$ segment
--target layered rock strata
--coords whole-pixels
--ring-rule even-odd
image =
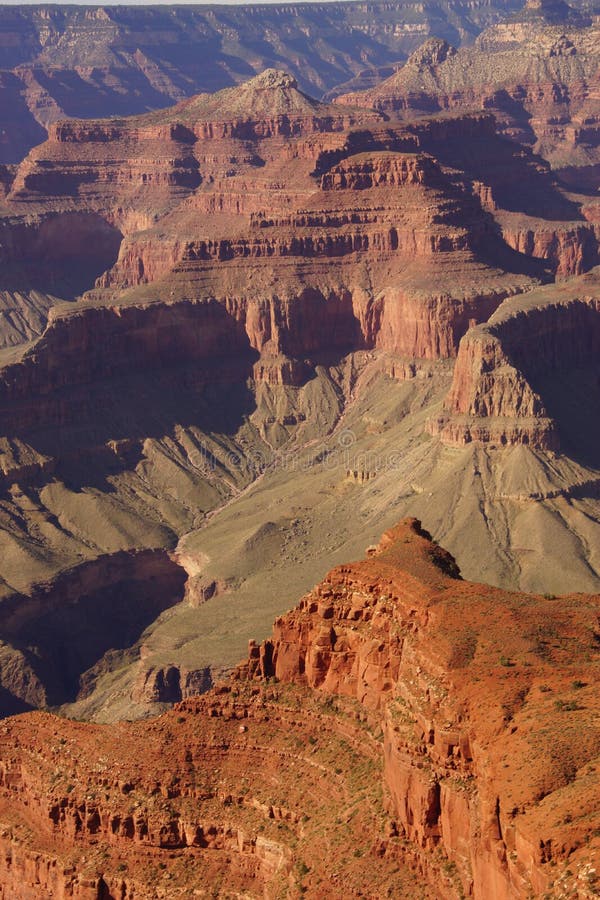
[[[446,442],[456,445],[477,441],[501,444],[526,444],[556,451],[560,444],[560,425],[551,414],[555,390],[547,378],[554,373],[565,381],[569,371],[590,369],[593,378],[600,349],[600,328],[599,273],[596,269],[587,275],[558,286],[534,291],[518,300],[507,301],[490,318],[486,324],[471,329],[461,342],[454,373],[452,387],[444,405],[444,416],[430,423],[431,433],[439,433]],[[568,430],[563,436],[567,443],[572,436]]]
[[[44,139],[46,129],[63,117],[93,118],[140,113],[169,105],[201,91],[216,91],[245,80],[252,74],[285,61],[305,89],[318,96],[368,67],[390,66],[410,53],[433,28],[444,37],[467,41],[519,4],[512,0],[499,4],[476,2],[467,9],[452,1],[443,0],[430,10],[414,5],[399,8],[382,1],[374,6],[304,5],[300,8],[273,5],[263,10],[200,8],[125,11],[113,7],[79,10],[66,6],[49,9],[2,9],[0,21],[2,69],[0,73],[0,162],[19,162],[30,148]]]
[[[289,614],[277,620],[272,637],[261,645],[251,643],[248,658],[230,681],[158,719],[111,729],[68,722],[37,713],[9,720],[0,734],[0,783],[3,859],[0,882],[8,892],[18,883],[23,897],[40,897],[59,891],[83,897],[124,890],[133,900],[154,896],[187,896],[209,882],[217,892],[276,897],[289,890],[313,897],[355,896],[374,891],[378,896],[508,898],[567,894],[593,896],[598,847],[595,761],[600,747],[594,677],[598,662],[599,597],[579,595],[554,599],[504,592],[462,581],[452,557],[430,541],[417,522],[410,519],[386,534],[364,562],[338,567]],[[332,851],[341,864],[331,867]]]
[[[424,358],[452,357],[470,323],[485,321],[505,298],[549,277],[543,266],[511,251],[465,183],[430,156],[432,150],[460,146],[466,132],[476,140],[494,142],[493,121],[485,116],[432,120],[395,129],[381,128],[379,114],[319,104],[301,93],[291,77],[269,70],[243,87],[187,100],[172,110],[135,119],[57,124],[50,141],[31,154],[18,170],[8,202],[15,216],[5,220],[7,263],[18,268],[28,264],[24,248],[41,247],[46,258],[64,265],[67,250],[79,258],[82,276],[91,280],[124,234],[117,261],[102,274],[84,305],[52,314],[43,340],[26,351],[17,367],[4,370],[5,406],[19,431],[62,417],[50,395],[63,387],[151,366],[159,354],[164,364],[181,339],[176,360],[206,366],[229,353],[249,359],[260,353],[254,377],[277,383],[301,384],[320,357],[365,348]],[[185,349],[191,339],[180,331],[207,318],[221,318],[222,342],[205,326],[199,345]],[[44,411],[24,406],[19,390],[47,399]],[[73,228],[91,251],[88,259],[68,237]],[[193,180],[178,176],[184,146]],[[172,142],[171,175],[165,176],[164,147]],[[77,363],[64,344],[89,348]],[[281,166],[295,160],[292,177],[281,182]],[[144,335],[161,321],[154,350]],[[50,359],[63,359],[62,376]],[[151,228],[146,210],[158,210]],[[431,289],[432,280],[443,282],[443,289]]]
[[[530,2],[517,14],[483,32],[470,47],[456,49],[443,39],[431,38],[413,53],[405,65],[379,85],[361,94],[353,93],[337,98],[338,103],[368,104],[392,116],[428,115],[437,110],[458,110],[487,109],[494,111],[502,133],[522,143],[530,144],[558,169],[564,170],[564,177],[570,182],[585,187],[594,183],[592,167],[598,164],[598,111],[595,84],[600,45],[596,17],[578,12],[564,3]]]

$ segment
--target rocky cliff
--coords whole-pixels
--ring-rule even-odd
[[[233,339],[211,341],[209,328],[194,351],[178,349],[177,360],[206,365],[214,357],[260,354],[263,359],[253,371],[261,378],[298,384],[321,357],[366,348],[423,358],[453,357],[469,324],[485,321],[502,300],[550,276],[544,265],[511,250],[465,179],[430,154],[457,151],[467,132],[474,140],[496,146],[492,119],[484,115],[434,119],[392,129],[382,126],[380,114],[319,103],[302,93],[291,76],[269,70],[241,87],[185,101],[167,112],[107,122],[71,122],[55,126],[49,141],[31,153],[17,171],[7,203],[12,214],[4,219],[6,263],[17,277],[47,281],[66,271],[95,287],[75,309],[53,312],[44,338],[5,370],[5,409],[11,408],[17,430],[57,420],[56,401],[44,401],[46,411],[26,412],[18,391],[45,398],[63,387],[153,366],[157,357],[165,363],[188,319],[216,315]],[[536,177],[536,162],[527,158],[521,166],[538,179],[540,195],[547,186],[546,172]],[[157,315],[163,321],[153,350],[146,339]],[[77,362],[66,347],[88,347]],[[48,262],[35,275],[34,256]]]
[[[523,443],[554,450],[558,449],[560,438],[560,420],[564,413],[556,399],[555,387],[548,376],[560,372],[563,380],[568,380],[570,371],[595,368],[600,346],[600,305],[598,299],[599,273],[596,269],[587,275],[548,289],[532,292],[520,301],[509,301],[496,311],[485,325],[472,329],[461,342],[451,390],[444,404],[446,415],[430,425],[435,433],[439,432],[450,443],[459,444],[474,440],[508,444]],[[568,444],[577,438],[566,419],[563,440]]]
[[[499,591],[463,581],[451,556],[437,546],[413,519],[387,532],[362,563],[339,566],[290,613],[276,621],[272,637],[259,646],[252,641],[248,659],[228,682],[156,720],[110,728],[73,723],[37,713],[8,720],[0,734],[1,887],[29,898],[56,895],[95,897],[122,891],[132,898],[194,896],[208,883],[223,897],[233,891],[270,898],[299,892],[310,897],[383,896],[458,898],[592,897],[596,889],[597,831],[597,698],[593,686],[598,660],[598,596],[566,596],[559,600]]]

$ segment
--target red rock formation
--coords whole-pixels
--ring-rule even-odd
[[[276,622],[272,638],[259,646],[251,641],[248,659],[229,682],[151,722],[102,727],[73,723],[37,713],[8,720],[0,731],[1,887],[27,898],[61,892],[85,898],[124,890],[130,898],[175,897],[209,883],[225,890],[273,897],[299,889],[312,898],[362,895],[513,900],[549,895],[593,896],[598,845],[597,773],[593,764],[599,744],[595,679],[600,598],[578,595],[557,600],[509,593],[462,581],[452,557],[432,542],[413,519],[387,533],[365,562],[338,567],[291,612]],[[384,788],[385,815],[376,785]]]
[[[589,274],[557,286],[542,289],[506,303],[484,325],[471,329],[461,341],[451,389],[444,406],[444,416],[430,424],[431,433],[439,433],[447,443],[458,445],[474,441],[504,444],[526,444],[552,450],[559,449],[560,434],[543,398],[533,385],[543,382],[543,376],[553,372],[566,374],[570,368],[594,364],[600,350],[600,305],[597,294],[600,274],[596,268]]]
[[[559,278],[583,274],[598,263],[598,234],[596,224],[572,223],[561,225],[554,223],[539,223],[533,227],[528,223],[513,223],[510,217],[503,217],[502,232],[505,241],[518,252],[534,258],[546,260]]]
[[[148,704],[163,703],[171,705],[180,701],[203,694],[211,688],[213,683],[211,672],[209,668],[189,670],[179,665],[166,665],[161,668],[151,668],[140,673],[132,692],[132,699],[135,703]]]
[[[16,531],[16,560],[43,558],[41,568],[55,572],[94,543],[86,504],[108,504],[109,532],[117,505],[128,523],[117,527],[116,547],[167,546],[258,474],[243,464],[247,433],[258,445],[259,472],[289,438],[320,439],[321,417],[313,427],[307,407],[294,408],[295,388],[330,377],[333,398],[323,400],[328,434],[353,397],[339,361],[351,353],[382,355],[382,368],[398,379],[431,372],[434,360],[458,358],[453,386],[443,411],[429,427],[447,442],[526,443],[540,450],[557,449],[562,424],[542,381],[557,360],[570,365],[577,354],[593,366],[597,304],[591,295],[563,304],[559,288],[534,311],[528,293],[555,270],[560,276],[592,266],[597,254],[595,206],[561,192],[544,161],[496,136],[491,114],[440,115],[407,123],[382,123],[380,114],[317,103],[300,92],[290,77],[269,71],[243,88],[197,97],[165,112],[129,119],[63,123],[21,166],[3,206],[1,252],[7,278],[46,280],[80,261],[80,288],[95,286],[72,305],[52,310],[44,334],[19,350],[4,354],[0,368],[0,412],[3,424],[2,483],[10,493],[1,509],[9,546]],[[198,686],[204,666],[184,665],[167,653],[140,670],[134,694],[139,702],[172,702]],[[45,681],[19,644],[8,656],[6,681],[25,703],[43,704]],[[237,461],[209,478],[196,462],[204,435],[214,435],[224,458],[231,451]],[[113,669],[103,652],[76,671],[86,692]],[[71,537],[68,516],[46,523],[63,501],[44,503],[43,492],[73,500],[79,535]],[[368,483],[373,467],[348,460],[345,488]],[[165,444],[165,471],[155,472],[149,455],[155,442]],[[23,573],[7,552],[6,589]],[[178,430],[195,429],[189,445],[179,444]],[[40,510],[19,494],[30,486]],[[90,476],[86,460],[102,460]],[[38,515],[45,532],[38,538]]]
[[[286,74],[269,71],[239,88],[191,99],[168,111],[131,119],[58,124],[48,140],[20,166],[8,203],[14,214],[6,223],[6,263],[19,267],[34,253],[64,267],[65,247],[80,258],[83,279],[124,234],[116,265],[107,269],[76,311],[53,314],[43,339],[3,373],[2,405],[19,433],[41,422],[66,422],[69,414],[56,391],[92,380],[176,362],[208,367],[215,358],[262,356],[253,375],[274,383],[300,384],[320,356],[366,347],[427,359],[453,356],[470,322],[484,322],[503,299],[532,285],[541,269],[512,254],[494,230],[479,201],[423,150],[463,142],[465,138],[494,142],[493,122],[488,115],[426,121],[393,129],[381,128],[379,114],[358,110],[339,116],[338,109],[309,99]],[[21,403],[25,394],[38,397],[43,409]],[[140,289],[122,297],[118,293],[132,286]],[[188,326],[202,319],[202,333]],[[239,136],[242,121],[251,134]],[[69,239],[74,228],[81,242]]]
[[[582,674],[587,666],[588,628],[597,629],[598,598],[564,599],[562,605],[530,597],[525,600],[459,581],[453,559],[430,542],[414,521],[387,534],[365,564],[340,567],[300,603],[298,610],[276,621],[272,638],[252,651],[248,671],[304,684],[317,691],[355,697],[367,708],[380,711],[384,724],[384,777],[399,833],[407,839],[428,877],[436,879],[434,858],[445,857],[458,871],[464,894],[477,898],[538,896],[560,883],[569,858],[570,878],[584,878],[594,853],[590,844],[579,851],[583,822],[595,803],[590,797],[580,820],[573,810],[563,821],[573,832],[557,837],[560,804],[588,794],[587,768],[597,750],[599,733],[586,733],[577,750],[582,780],[563,795],[564,767],[574,745],[562,746],[563,759],[554,758],[552,728],[559,728],[563,710],[580,710],[581,721],[590,721],[579,702],[555,698],[579,665]],[[579,649],[569,653],[566,636],[550,652],[548,637],[554,633],[552,608],[561,622],[561,635],[580,633]],[[541,742],[534,759],[527,756],[533,731]],[[539,807],[552,810],[553,827]],[[559,674],[562,659],[569,670]]]
[[[15,214],[5,224],[4,252],[8,265],[23,265],[27,252],[62,262],[65,246],[85,260],[80,244],[100,255],[81,263],[88,275],[124,233],[118,259],[73,313],[52,313],[46,334],[18,362],[3,369],[0,396],[8,427],[22,433],[41,423],[64,423],[86,414],[85,399],[58,397],[63,387],[154,368],[155,363],[195,365],[198,375],[233,356],[244,366],[218,365],[226,382],[247,372],[272,384],[302,384],[320,357],[359,348],[378,349],[407,359],[453,357],[470,326],[485,323],[504,300],[531,287],[542,270],[525,257],[545,259],[560,276],[581,271],[596,262],[597,250],[593,208],[587,206],[584,225],[567,219],[578,207],[560,193],[542,162],[498,143],[490,115],[439,117],[382,129],[377,114],[319,104],[302,94],[291,77],[270,70],[242,87],[189,100],[168,111],[130,119],[62,123],[52,129],[51,140],[30,155],[18,171],[8,203]],[[535,389],[528,390],[520,364],[509,372],[501,350],[484,387],[466,386],[476,368],[489,369],[488,351],[474,345],[471,334],[464,347],[448,409],[451,420],[433,427],[454,443],[474,438],[556,447],[556,429]],[[561,225],[518,212],[516,191],[509,186],[516,166],[526,181],[523,210],[555,209]],[[409,64],[414,68],[446,65],[453,57],[444,45],[433,44],[433,63],[424,51]],[[42,200],[45,213],[29,214]],[[75,227],[81,244],[68,237]],[[475,160],[470,145],[481,149]]]
[[[222,305],[213,302],[191,301],[172,308],[160,302],[144,306],[82,307],[56,313],[51,309],[48,328],[40,341],[14,366],[6,367],[0,387],[6,422],[9,416],[16,431],[30,429],[44,421],[56,424],[73,420],[74,415],[88,418],[91,412],[85,390],[68,397],[63,390],[68,386],[85,385],[95,378],[101,380],[121,374],[147,370],[158,364],[167,368],[196,363],[198,376],[207,379],[213,359],[228,361],[229,368],[222,367],[218,377],[225,380],[251,365],[252,357],[244,334]],[[26,397],[39,399],[35,406],[26,401]]]

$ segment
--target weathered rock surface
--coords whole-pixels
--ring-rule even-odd
[[[594,896],[598,847],[597,760],[600,744],[597,722],[598,596],[572,595],[558,599],[504,592],[461,580],[453,557],[434,544],[414,519],[387,532],[363,563],[339,566],[290,613],[276,621],[272,637],[260,645],[251,642],[248,658],[227,683],[153,721],[107,728],[70,722],[37,713],[8,719],[0,733],[1,886],[24,897],[89,896],[124,890],[130,898],[201,896],[208,882],[222,897],[233,891],[270,898],[300,891],[313,898],[363,895],[514,900],[533,896]]]
[[[550,375],[554,374],[566,381],[572,370],[596,372],[600,342],[600,302],[598,298],[600,274],[596,268],[589,274],[546,289],[531,292],[518,301],[508,301],[492,315],[486,324],[472,329],[462,340],[455,368],[452,387],[444,405],[446,416],[431,424],[432,430],[452,444],[463,444],[472,440],[508,444],[527,444],[552,450],[558,449],[560,438],[560,418],[565,413],[556,400]],[[568,446],[578,439],[571,422],[565,420],[564,440]],[[555,407],[558,423],[549,410]],[[594,441],[594,434],[589,432],[588,441]],[[548,401],[544,400],[544,387],[548,392]]]

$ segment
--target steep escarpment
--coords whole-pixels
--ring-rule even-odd
[[[360,110],[332,116],[332,108],[304,96],[289,76],[269,70],[243,87],[189,100],[170,111],[136,119],[56,126],[52,138],[21,165],[8,202],[15,215],[6,219],[8,263],[23,269],[32,250],[64,270],[61,246],[73,252],[86,278],[124,234],[114,266],[107,266],[83,304],[53,314],[43,339],[3,371],[5,406],[19,432],[36,425],[68,420],[64,399],[56,391],[153,367],[157,358],[206,366],[218,359],[262,357],[253,373],[260,379],[299,385],[322,359],[360,349],[374,349],[423,358],[452,357],[470,323],[485,321],[502,300],[549,276],[542,266],[509,249],[477,199],[426,151],[459,144],[465,129],[481,140],[494,140],[493,122],[484,116],[429,121],[395,130],[381,129],[377,116]],[[166,141],[187,142],[202,184],[186,186],[113,169],[120,154],[145,154],[158,147],[163,130]],[[242,143],[233,125],[244,110],[243,128],[250,129],[245,151],[224,174],[225,163]],[[68,179],[62,193],[48,194],[47,178],[52,169]],[[275,182],[293,156],[299,158],[291,179]],[[207,322],[199,338],[186,331],[194,318]],[[218,130],[229,115],[226,133],[204,134],[207,121]],[[38,398],[39,409],[22,404],[23,391]],[[69,237],[75,228],[91,259]],[[155,225],[149,227],[147,210],[158,206]],[[78,166],[86,160],[94,177],[84,177]],[[234,190],[224,207],[226,180]],[[161,157],[151,162],[160,176]],[[18,236],[34,234],[33,244]],[[254,196],[246,190],[253,177]],[[432,289],[432,278],[445,286]],[[231,206],[233,196],[246,198]]]
[[[499,291],[497,267],[516,275],[578,274],[598,262],[598,240],[592,207],[562,194],[542,160],[516,150],[495,136],[493,118],[487,115],[444,116],[384,129],[377,113],[351,108],[341,117],[336,107],[310,100],[285,73],[268,71],[243,87],[191,99],[170,110],[143,117],[101,122],[72,122],[56,126],[49,141],[31,153],[18,169],[8,201],[11,218],[5,220],[9,265],[21,272],[30,259],[18,235],[31,235],[39,260],[62,260],[61,246],[76,247],[86,233],[85,250],[68,269],[81,290],[91,285],[98,271],[97,288],[113,297],[125,288],[176,278],[189,292],[214,295],[220,288],[222,263],[236,272],[228,288],[239,304],[243,284],[269,284],[255,268],[281,261],[281,280],[289,294],[295,274],[289,264],[296,260],[310,273],[300,277],[318,290],[324,279],[306,259],[325,258],[331,266],[359,266],[348,280],[363,282],[361,255],[398,257],[382,276],[396,280],[406,268],[409,283],[400,302],[446,302],[425,277],[431,252],[449,293],[487,294],[486,280],[496,281],[491,293]],[[385,174],[383,169],[403,165],[402,156],[418,153],[418,178]],[[444,335],[433,354],[445,354],[457,335]],[[363,181],[344,172],[365,165]],[[421,356],[424,344],[436,340],[424,336],[414,353]],[[157,289],[166,300],[173,294],[164,284]],[[399,154],[396,164],[385,158],[390,152]],[[395,186],[403,191],[405,203],[400,205]],[[355,209],[356,191],[360,190],[361,209]],[[74,296],[67,284],[61,296]],[[249,267],[242,275],[240,261]],[[524,189],[514,189],[520,178]]]
[[[10,233],[44,233],[61,228],[66,245],[77,244],[77,215],[85,215],[98,252],[111,239],[120,252],[114,267],[107,253],[97,285],[112,292],[162,279],[181,265],[261,257],[336,257],[386,247],[413,259],[433,251],[474,250],[480,261],[512,271],[540,274],[547,268],[561,276],[579,273],[597,262],[597,236],[593,210],[561,193],[542,160],[508,147],[495,135],[493,118],[486,114],[452,117],[444,115],[400,126],[382,127],[382,115],[372,110],[321,104],[301,92],[296,81],[285,73],[269,70],[240,87],[189,99],[168,110],[127,119],[61,122],[52,127],[49,141],[34,150],[17,170],[8,199]],[[440,208],[429,216],[433,243],[423,236],[424,222],[415,222],[404,237],[401,221],[396,229],[374,229],[378,216],[351,207],[360,180],[347,179],[346,196],[332,198],[334,177],[338,190],[345,177],[333,170],[355,155],[388,152],[430,154],[438,161],[438,176],[426,166],[418,182],[404,179],[401,187],[416,196],[416,186],[437,191],[426,208]],[[395,212],[394,180],[378,176],[370,185]],[[50,240],[36,242],[40,258],[58,258]],[[9,262],[22,269],[25,262],[16,237]],[[475,231],[470,241],[453,233],[452,226],[462,222]],[[364,160],[366,168],[386,166],[382,159]],[[524,263],[523,253],[541,260],[538,267]],[[80,289],[89,287],[92,264]],[[499,228],[502,240],[491,237]],[[514,189],[520,178],[524,188]],[[349,207],[338,208],[344,198]]]
[[[298,610],[276,621],[272,638],[252,650],[248,671],[290,682],[299,682],[319,692],[354,697],[368,709],[377,710],[383,719],[384,779],[397,832],[419,859],[426,877],[435,879],[437,866],[453,865],[465,894],[477,897],[524,897],[562,888],[562,880],[584,878],[594,854],[594,843],[581,844],[594,804],[589,793],[600,736],[593,726],[580,735],[579,724],[563,721],[569,711],[589,723],[584,707],[591,695],[593,678],[586,666],[595,664],[598,598],[564,598],[562,603],[487,591],[460,581],[453,559],[429,541],[414,521],[385,535],[367,563],[339,568],[301,602]],[[578,694],[571,677],[577,668],[586,679],[576,701],[562,692]],[[581,816],[573,814],[575,798],[582,798]],[[571,814],[561,820],[561,803]],[[532,740],[538,741],[535,756],[531,755]],[[553,753],[558,738],[562,755]],[[446,885],[440,896],[453,896]]]
[[[590,370],[590,406],[594,405],[594,372],[597,368],[600,333],[600,309],[597,297],[598,271],[557,286],[533,292],[520,302],[510,301],[503,305],[485,325],[473,329],[463,338],[457,359],[452,388],[445,402],[446,417],[432,424],[434,431],[440,431],[444,439],[457,444],[474,440],[507,443],[530,443],[535,446],[557,450],[561,441],[561,420],[566,413],[556,395],[556,374],[564,381],[570,381],[569,373]],[[565,419],[563,441],[590,459],[596,457],[592,449],[595,442],[594,428],[574,428],[574,421]]]
[[[240,380],[251,365],[253,356],[244,333],[222,305],[208,300],[185,303],[171,309],[158,302],[145,307],[81,307],[58,313],[50,312],[50,322],[42,338],[27,350],[20,361],[4,370],[3,386],[5,427],[15,433],[51,424],[72,423],[76,418],[89,421],[94,410],[89,408],[86,390],[75,390],[96,381],[101,383],[109,379],[150,370],[159,363],[167,373],[187,365],[196,367],[198,392],[205,386],[217,360],[220,364],[219,377],[222,381]],[[37,398],[36,409],[26,404],[25,397]]]
[[[107,728],[65,721],[37,713],[9,719],[0,735],[0,784],[3,860],[0,882],[7,891],[19,882],[23,897],[60,890],[85,896],[124,889],[133,899],[185,895],[209,882],[220,896],[234,891],[268,897],[301,891],[306,897],[376,895],[380,896],[506,898],[593,891],[598,853],[595,762],[600,748],[593,681],[598,662],[598,597],[579,595],[554,599],[507,593],[462,581],[452,557],[430,541],[418,523],[410,519],[386,533],[364,562],[338,567],[290,613],[276,621],[272,637],[261,645],[251,642],[248,658],[229,681],[153,721]]]
[[[2,267],[2,288],[11,292],[19,316],[25,317],[35,293],[53,294],[56,298],[73,299],[94,286],[96,279],[117,260],[122,237],[121,232],[100,215],[84,210],[46,212],[35,216],[25,216],[15,220],[8,216],[0,221],[0,263]],[[19,303],[16,293],[25,291],[27,296]]]

